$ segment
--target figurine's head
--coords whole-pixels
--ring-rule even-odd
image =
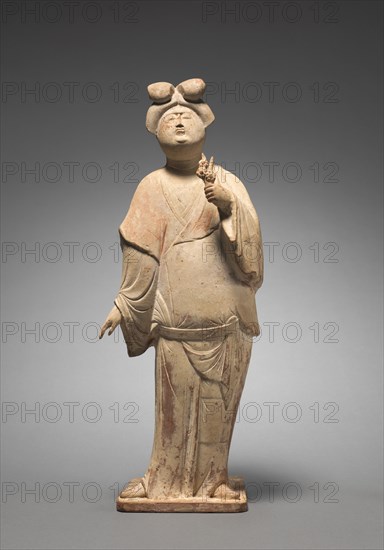
[[[174,87],[171,83],[160,82],[148,85],[149,97],[155,101],[148,110],[146,122],[147,129],[157,137],[160,145],[167,157],[182,159],[190,159],[201,153],[205,137],[205,128],[214,121],[214,116],[208,105],[201,99],[205,89],[205,82],[200,79],[190,79]]]

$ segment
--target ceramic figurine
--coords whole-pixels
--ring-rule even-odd
[[[236,415],[248,368],[254,336],[260,333],[254,294],[263,283],[263,257],[262,240],[258,216],[243,184],[235,175],[205,157],[203,150],[207,127],[214,121],[214,114],[202,98],[205,88],[204,80],[193,78],[175,86],[164,81],[148,85],[148,93],[153,102],[147,111],[146,127],[157,139],[166,157],[166,164],[143,178],[136,190],[127,214],[119,228],[123,258],[121,286],[112,309],[100,331],[100,339],[108,329],[109,335],[120,325],[130,357],[138,356],[154,345],[156,352],[155,379],[156,389],[155,435],[150,463],[142,478],[132,479],[117,498],[117,509],[121,511],[188,512],[238,512],[248,510],[243,480],[228,476],[228,456]]]

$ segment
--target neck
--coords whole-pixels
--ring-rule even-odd
[[[198,167],[199,162],[201,159],[201,154],[200,154],[190,159],[174,159],[167,157],[166,167],[173,169],[180,172],[187,173],[195,173]]]

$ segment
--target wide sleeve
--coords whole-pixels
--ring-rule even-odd
[[[224,251],[230,258],[234,258],[239,274],[239,278],[252,287],[256,292],[261,286],[263,282],[264,272],[264,265],[262,235],[258,216],[245,187],[239,179],[232,173],[225,171],[220,171],[219,176],[223,186],[227,187],[232,193],[232,199],[231,203],[230,214],[222,219],[222,236]]]
[[[129,356],[136,356],[141,354],[152,344],[153,338],[151,331],[152,317],[156,293],[159,265],[156,259],[132,246],[121,237],[121,245],[123,256],[123,263],[120,290],[114,302],[121,313],[122,317],[121,327],[127,347]]]

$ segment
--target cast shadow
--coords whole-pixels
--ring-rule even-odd
[[[283,465],[278,470],[275,466],[271,467],[263,465],[258,466],[252,465],[247,465],[231,464],[229,468],[230,476],[238,476],[244,479],[249,505],[260,503],[270,503],[278,501],[294,502],[301,499],[304,493],[308,491],[308,486],[311,485],[309,472],[304,471],[296,472]]]

